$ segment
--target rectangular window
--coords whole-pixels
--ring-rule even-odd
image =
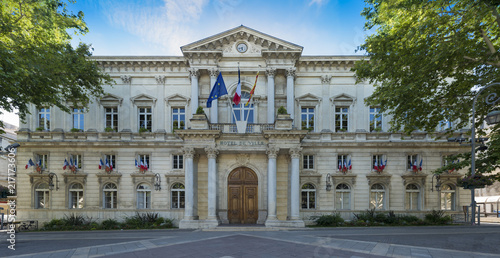
[[[139,157],[139,162],[142,163],[137,165],[141,166],[142,165],[149,169],[150,167],[150,156],[147,154],[140,154]]]
[[[183,155],[173,155],[173,169],[183,169]]]
[[[343,131],[348,131],[348,125],[349,117],[348,112],[349,114],[349,108],[347,107],[336,107],[335,110],[335,128],[336,132]]]
[[[301,111],[301,129],[304,130],[314,131],[314,108],[302,108]]]
[[[49,131],[50,129],[50,108],[41,108],[39,111],[39,128]]]
[[[139,110],[139,128],[144,128],[148,131],[151,132],[152,128],[152,108],[150,107],[140,107]]]
[[[245,105],[246,101],[243,100],[244,96],[242,96],[242,100],[241,100],[240,104],[236,105],[233,104],[234,115],[232,117],[232,123],[235,123],[235,121],[242,121],[247,120],[247,123],[252,124],[250,123],[254,123],[254,104]],[[243,95],[249,94],[247,93],[243,94],[242,92]]]
[[[172,128],[175,129],[185,129],[185,109],[183,108],[173,108],[172,111]]]
[[[414,170],[416,166],[418,169],[419,164],[417,162],[418,156],[417,154],[407,155],[407,170]]]
[[[82,132],[84,129],[84,109],[80,109],[74,108],[73,111],[72,116],[73,114],[73,128],[80,129]]]
[[[369,113],[370,119],[370,132],[377,131],[381,131],[382,129],[382,115],[380,112],[380,108],[378,107],[370,107],[370,115]]]
[[[109,165],[112,169],[113,170],[115,170],[117,168],[116,157],[115,155],[105,155],[105,159],[104,162],[105,164],[106,160],[108,161]]]
[[[36,200],[35,204],[35,208],[38,209],[44,209],[49,208],[49,190],[47,189],[36,189],[35,194],[35,200]]]
[[[47,169],[48,167],[48,154],[37,154],[36,157],[36,161],[35,166],[40,166],[40,167],[42,171]]]
[[[76,167],[76,169],[82,169],[82,155],[78,154],[73,154],[71,155],[70,156],[70,165],[72,165]]]
[[[379,154],[377,154],[372,156],[372,170],[376,170],[375,171],[379,170],[383,170],[385,167],[385,161],[383,155]]]
[[[105,120],[106,128],[110,128],[114,130],[116,133],[118,130],[118,108],[116,107],[112,107],[108,108],[105,108]]]
[[[303,168],[306,169],[314,169],[314,156],[312,155],[304,155],[303,158]]]

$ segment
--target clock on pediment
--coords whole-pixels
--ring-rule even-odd
[[[239,53],[243,53],[247,51],[248,50],[248,46],[244,43],[238,43],[236,47],[236,48]]]

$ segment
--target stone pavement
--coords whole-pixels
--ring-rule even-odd
[[[380,227],[358,228],[329,228],[285,229],[281,228],[269,229],[258,227],[221,227],[215,230],[206,231],[200,230],[164,230],[57,232],[43,232],[17,233],[16,238],[16,251],[7,249],[7,244],[0,246],[0,256],[21,257],[118,257],[122,258],[135,257],[217,257],[221,258],[240,257],[500,257],[500,226],[496,225],[467,226],[419,227]]]

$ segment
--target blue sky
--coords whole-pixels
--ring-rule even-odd
[[[366,20],[360,14],[366,4],[361,0],[244,0],[82,0],[77,0],[76,4],[69,4],[68,9],[74,12],[83,11],[90,32],[84,35],[75,35],[73,39],[74,45],[81,41],[92,44],[95,56],[119,55],[124,56],[181,56],[180,47],[193,42],[233,28],[242,25],[302,46],[304,55],[356,55],[355,49],[361,44],[368,33],[362,28]],[[18,125],[18,118],[13,114],[2,114],[0,120]]]
[[[277,0],[257,0],[251,1],[237,0],[85,0],[70,6],[70,10],[84,12],[86,22],[90,29],[90,33],[74,38],[75,42],[79,40],[94,45],[94,55],[146,55],[175,56],[181,55],[179,47],[238,26],[242,24],[246,26],[304,47],[303,55],[344,55],[355,54],[355,48],[362,43],[366,33],[363,29],[364,19],[360,14],[364,6],[364,2],[360,0],[351,1],[333,0],[295,0],[291,1]]]

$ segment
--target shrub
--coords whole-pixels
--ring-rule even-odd
[[[451,216],[445,214],[443,210],[432,210],[431,213],[425,215],[425,222],[432,224],[442,225],[444,224],[448,224],[452,222],[452,220]]]
[[[105,132],[115,132],[115,129],[114,129],[110,127],[106,127],[105,130]]]
[[[139,128],[139,133],[149,132],[150,131],[146,128],[143,127]]]
[[[113,219],[108,219],[103,221],[102,220],[100,228],[105,229],[116,229],[120,228],[120,224],[117,220]]]
[[[329,226],[327,227],[335,226],[339,226],[343,224],[344,223],[344,219],[341,217],[339,213],[335,213],[337,214],[327,215],[323,215],[315,219],[316,224],[319,226]]]
[[[288,114],[286,108],[285,108],[282,106],[280,106],[277,111],[277,114],[281,114],[279,115],[284,114]]]
[[[74,132],[80,132],[83,130],[76,128],[71,128],[71,130],[69,131]]]
[[[42,127],[37,127],[35,130],[40,132],[44,130],[44,128]]]
[[[355,218],[356,221],[362,220],[366,222],[371,221],[375,221],[375,208],[373,208],[371,209],[366,211],[358,214],[353,214]]]
[[[205,114],[203,107],[199,106],[196,111],[196,114]]]

